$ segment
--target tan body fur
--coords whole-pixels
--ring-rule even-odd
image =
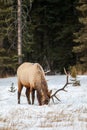
[[[50,99],[50,92],[48,92],[48,88],[46,78],[45,80],[45,75],[43,69],[40,65],[41,64],[35,63],[30,63],[26,62],[19,66],[18,70],[17,68],[18,85],[18,103],[20,103],[20,97],[23,86],[27,87],[26,88],[26,94],[29,105],[31,103],[30,100],[30,92],[32,92],[32,98],[34,104],[34,93],[36,89],[37,93],[37,98],[40,106],[41,105],[48,104],[48,103]]]

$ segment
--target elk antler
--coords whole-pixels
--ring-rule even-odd
[[[67,77],[66,78],[66,83],[62,88],[58,89],[55,93],[51,95],[52,100],[54,103],[54,98],[53,100],[54,96],[58,101],[62,101],[55,95],[60,91],[64,91],[67,92],[65,89],[65,88],[68,84],[72,84],[68,82],[68,80],[69,74],[67,73],[65,67],[64,69],[64,73],[65,73]]]

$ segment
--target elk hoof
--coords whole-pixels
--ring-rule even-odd
[[[28,102],[28,104],[31,104],[31,102]]]
[[[20,101],[18,101],[18,104],[20,104]]]

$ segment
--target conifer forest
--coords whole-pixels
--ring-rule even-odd
[[[4,77],[8,75],[15,75],[16,73],[17,68],[21,63],[26,62],[30,62],[34,63],[37,62],[41,64],[45,71],[51,69],[51,73],[63,73],[63,69],[66,68],[69,72],[74,66],[79,74],[82,74],[87,73],[87,0],[0,0],[0,77]]]

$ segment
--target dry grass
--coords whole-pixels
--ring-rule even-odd
[[[74,127],[76,127],[80,128],[80,130],[86,130],[87,128],[87,117],[86,116],[84,117],[85,116],[82,117],[80,116],[81,112],[81,110],[76,110],[78,111],[72,112],[72,111],[68,113],[67,114],[62,111],[60,113],[56,112],[57,113],[53,112],[55,113],[51,112],[48,112],[46,116],[43,117],[45,118],[42,118],[39,125],[38,126],[42,128],[57,127],[61,127],[59,126],[64,127],[70,127],[70,125],[73,129],[73,130],[77,129]]]
[[[35,126],[38,128],[38,127],[45,128],[52,128],[57,127],[55,128],[62,127],[72,127],[72,130],[75,130],[78,126],[80,129],[78,130],[86,130],[87,128],[87,109],[84,109],[83,111],[80,109],[79,109],[75,111],[71,110],[67,112],[65,110],[63,111],[58,112],[48,111],[46,114],[44,110],[44,113],[39,113],[35,115],[32,113],[33,114],[29,114],[28,110],[23,109],[21,110],[22,109],[18,110],[18,108],[16,111],[12,112],[10,117],[2,118],[1,116],[0,119],[1,124],[4,124],[3,127],[0,128],[0,130],[20,130],[16,128],[28,128],[28,129]],[[24,114],[24,118],[22,117]],[[25,122],[28,121],[28,123]],[[23,111],[23,115],[22,113]]]

